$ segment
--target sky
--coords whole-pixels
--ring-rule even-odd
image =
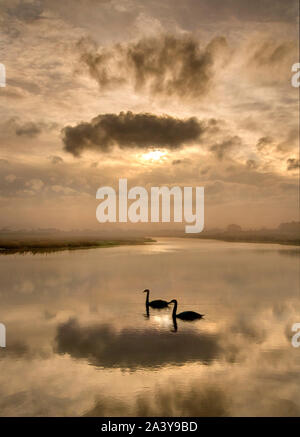
[[[276,227],[279,223],[299,219],[298,203],[299,151],[299,89],[291,87],[292,65],[299,61],[298,35],[299,13],[298,0],[184,0],[64,0],[0,0],[0,61],[6,67],[6,88],[0,88],[0,227],[23,228],[102,229],[96,218],[96,190],[107,185],[117,188],[119,178],[128,178],[128,186],[203,186],[205,190],[205,228],[223,227],[236,222],[246,228]]]

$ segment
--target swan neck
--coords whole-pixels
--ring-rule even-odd
[[[172,314],[173,318],[176,318],[177,306],[177,302],[174,302],[173,313]]]
[[[149,291],[147,291],[146,294],[146,305],[150,304],[149,303]]]
[[[177,332],[177,324],[176,317],[173,317],[173,324],[174,332]]]

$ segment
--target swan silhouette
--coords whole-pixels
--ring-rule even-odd
[[[174,299],[169,302],[169,304],[174,302],[174,306],[172,315],[174,322],[175,320],[174,328],[176,323],[176,318],[178,318],[182,320],[191,321],[203,318],[204,316],[204,314],[200,314],[196,312],[192,311],[185,311],[178,314],[176,314],[177,310],[177,301],[178,300]]]
[[[146,300],[146,308],[150,307],[160,309],[160,308],[164,308],[168,307],[169,304],[170,303],[164,300],[157,300],[149,301],[149,295],[150,291],[149,289],[145,289],[143,292],[147,293]]]

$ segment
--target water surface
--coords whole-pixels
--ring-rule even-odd
[[[0,257],[1,299],[0,321],[5,323],[7,331],[7,347],[0,350],[0,415],[5,416],[78,416],[85,415],[106,416],[135,415],[178,416],[300,415],[300,350],[291,346],[291,326],[300,320],[299,287],[299,248],[270,244],[233,243],[192,239],[160,239],[156,244],[54,253],[46,255],[12,255]],[[151,290],[150,298],[178,299],[178,311],[191,309],[205,314],[205,319],[192,323],[179,321],[175,332],[170,310],[151,310],[148,318],[145,309],[145,296],[141,291],[147,287]]]

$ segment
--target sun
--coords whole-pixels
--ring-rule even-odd
[[[144,161],[149,162],[155,162],[164,161],[166,158],[167,153],[164,151],[158,149],[156,150],[152,150],[148,152],[141,155],[141,159]]]

